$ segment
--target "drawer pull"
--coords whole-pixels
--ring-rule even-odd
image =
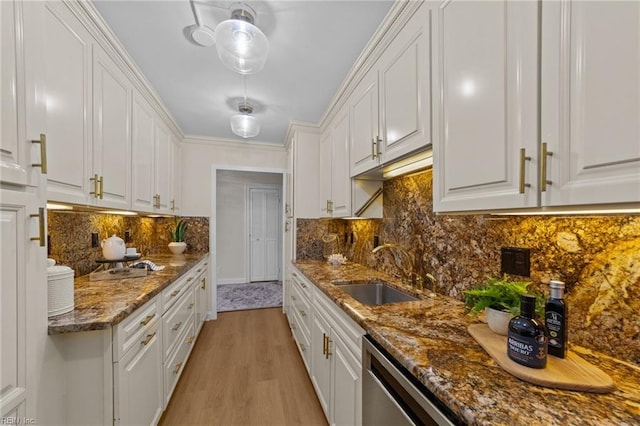
[[[202,271],[202,268],[199,269],[198,268],[196,272],[198,273]]]
[[[173,370],[173,374],[176,375],[178,374],[183,363],[184,362],[178,362],[175,366]]]
[[[178,295],[180,291],[181,290],[176,290],[171,293],[171,297],[174,297]]]
[[[187,338],[186,343],[188,344],[192,344],[194,340],[194,336],[189,336],[191,337]]]
[[[204,290],[206,289],[206,280],[204,277],[202,280],[201,289]]]
[[[41,162],[32,164],[32,167],[37,167],[41,168],[41,174],[47,174],[47,158],[46,154],[47,150],[46,143],[46,134],[40,134],[40,140],[33,140],[30,142],[40,145],[40,150]]]
[[[294,330],[296,330],[296,324],[294,323],[291,324],[291,329]]]
[[[145,346],[153,339],[156,334],[156,332],[147,335],[145,339],[140,343],[144,346]]]
[[[30,240],[35,241],[39,241],[40,247],[45,247],[46,243],[45,238],[46,238],[45,223],[45,208],[41,207],[40,206],[38,214],[30,214],[31,218],[39,217],[39,237],[31,237]]]
[[[189,310],[193,309],[194,303],[192,303],[188,306],[188,310]]]
[[[180,323],[175,324],[172,329],[173,332],[176,332],[181,326],[182,322],[178,322]]]
[[[292,295],[291,297],[293,301],[294,299],[294,301],[298,299],[294,296],[296,295]]]
[[[188,277],[186,281],[189,282],[193,280],[193,277],[189,277],[189,279]]]
[[[300,310],[300,315],[301,313],[302,317],[306,317],[306,312],[304,310]]]
[[[141,326],[145,326],[154,318],[156,314],[153,314],[149,315],[142,321],[140,323]]]
[[[301,282],[299,283],[302,288],[306,289],[307,287],[307,285]]]
[[[302,343],[300,343],[300,347],[302,352],[305,352],[306,350],[306,348],[304,344]]]

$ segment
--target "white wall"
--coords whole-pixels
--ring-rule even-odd
[[[246,187],[258,184],[270,184],[282,187],[282,173],[268,173],[218,170],[217,175],[217,194],[216,215],[217,221],[216,230],[217,262],[217,284],[231,284],[249,282],[246,273],[246,237],[245,229],[247,225],[246,210]]]
[[[181,214],[187,216],[204,216],[209,217],[211,213],[211,174],[212,166],[248,168],[287,169],[287,157],[285,148],[281,146],[268,145],[245,142],[232,142],[203,138],[188,137],[184,139],[182,158],[182,206]]]

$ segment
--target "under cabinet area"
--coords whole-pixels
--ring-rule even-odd
[[[629,93],[638,93],[640,85],[640,52],[638,36],[640,29],[640,4],[632,2],[473,2],[453,0],[440,4],[432,35],[432,46],[437,64],[434,68],[434,91],[442,94],[434,103],[434,211],[489,210],[640,202],[640,98]],[[628,41],[630,49],[612,49],[620,40]]]
[[[62,352],[66,378],[67,406],[66,419],[68,424],[103,424],[107,425],[157,424],[168,403],[195,344],[205,318],[210,309],[210,288],[207,284],[209,275],[208,260],[208,256],[195,263],[165,288],[114,326],[90,331],[65,332],[50,336]],[[84,316],[79,311],[76,318]],[[185,264],[183,259],[176,264]],[[131,278],[136,281],[146,278]]]

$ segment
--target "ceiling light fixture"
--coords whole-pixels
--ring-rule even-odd
[[[235,3],[230,6],[231,18],[222,22],[215,29],[216,45],[219,58],[225,66],[240,74],[253,74],[262,70],[266,61],[269,50],[269,43],[264,33],[254,24],[255,10],[243,3]]]
[[[209,47],[215,45],[215,35],[214,30],[207,26],[203,25],[201,17],[194,1],[195,0],[191,0],[191,6],[194,16],[196,23],[196,25],[190,27],[190,35],[193,41],[199,45],[205,47]]]
[[[250,115],[253,111],[253,106],[247,102],[247,94],[246,76],[243,77],[244,89],[244,100],[239,106],[239,114],[232,116],[230,120],[231,128],[234,134],[243,138],[248,138],[258,136],[260,129],[260,124],[254,116]]]

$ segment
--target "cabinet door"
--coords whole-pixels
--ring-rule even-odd
[[[327,187],[323,188],[324,195],[320,196],[319,193],[320,183],[319,178],[320,174],[319,147],[320,135],[312,132],[296,132],[294,153],[293,184],[293,201],[294,205],[293,209],[296,218],[317,218],[319,209],[319,199],[321,200],[320,205],[326,207]],[[324,167],[329,159],[325,157],[322,161]],[[325,156],[329,153],[325,152]],[[291,225],[295,226],[295,222]]]
[[[172,176],[170,188],[170,203],[169,207],[172,213],[177,214],[180,212],[181,201],[182,163],[182,146],[173,135],[170,137],[171,145],[171,152]]]
[[[557,2],[545,1],[542,10],[542,140],[553,154],[547,157],[547,174],[543,178],[550,182],[542,194],[542,205],[563,205],[634,202],[640,201],[640,4],[636,1],[615,1],[597,2],[575,1]]]
[[[146,425],[157,424],[163,411],[162,348],[159,326],[160,322],[156,322],[155,326],[149,329],[146,334],[141,335],[139,345],[130,349],[116,365],[114,371],[116,375],[114,381],[115,387],[116,411],[118,420],[117,424],[128,425]]]
[[[326,342],[330,335],[330,330],[329,326],[322,316],[315,311],[312,319],[311,336],[311,343],[310,347],[311,353],[311,378],[319,401],[328,419],[330,420],[329,403],[331,384],[331,366],[330,359],[326,356],[325,351],[327,344]]]
[[[155,176],[155,195],[159,196],[156,206],[156,210],[161,212],[170,213],[170,189],[172,177],[171,148],[170,133],[159,120],[156,121],[155,142],[155,160],[154,164]]]
[[[350,176],[354,176],[376,167],[379,163],[379,158],[377,154],[379,137],[378,104],[378,73],[377,68],[373,68],[365,75],[356,88],[350,98],[350,116],[351,120],[350,141]]]
[[[351,215],[351,183],[349,169],[349,119],[348,108],[343,108],[342,112],[334,119],[332,130],[331,171],[330,175],[331,181],[331,198],[330,196],[332,210],[331,215],[334,217],[345,217]]]
[[[332,190],[331,186],[332,182],[332,135],[331,128],[328,128],[322,135],[320,139],[319,175],[318,181],[319,189],[318,208],[319,206],[320,217],[331,217],[331,198]]]
[[[339,338],[335,332],[332,336],[331,352],[332,366],[332,424],[345,426],[362,424],[362,393],[361,366],[359,361],[352,355]]]
[[[100,47],[94,46],[93,73],[93,111],[94,115],[93,128],[93,173],[101,177],[101,198],[95,198],[96,204],[109,207],[127,209],[131,207],[131,138],[130,127],[132,88],[130,83],[125,75]]]
[[[2,256],[2,267],[0,271],[0,361],[0,416],[5,417],[12,415],[25,416],[35,418],[35,403],[29,404],[29,399],[37,394],[37,389],[29,388],[29,384],[34,380],[28,377],[35,375],[39,367],[27,358],[29,351],[34,351],[39,344],[33,331],[28,328],[27,319],[41,320],[45,319],[44,313],[34,311],[33,306],[39,306],[43,295],[42,291],[46,282],[45,261],[46,249],[30,238],[38,235],[38,218],[32,218],[31,214],[37,213],[39,207],[37,197],[29,192],[21,192],[2,189],[0,197],[0,245]],[[44,306],[46,310],[46,300]]]
[[[381,137],[384,145],[382,156],[383,163],[393,160],[431,143],[431,124],[429,50],[428,46],[429,20],[427,7],[423,4],[415,13],[387,48],[379,61]]]
[[[154,112],[146,100],[136,91],[133,98],[132,125],[132,152],[133,157],[132,161],[133,165],[132,170],[133,177],[132,182],[132,204],[134,210],[152,212],[154,200],[154,171],[153,167],[154,157],[154,140],[155,118]]]
[[[45,27],[45,56],[46,66],[45,80],[47,104],[46,118],[47,122],[48,168],[47,196],[49,200],[86,204],[93,186],[89,180],[91,151],[91,55],[92,37],[63,2],[46,2]]]
[[[295,160],[295,148],[296,144],[294,135],[291,139],[289,146],[287,150],[287,163],[286,186],[285,218],[292,218],[294,215],[294,179],[293,179]]]
[[[436,92],[440,94],[435,120],[434,159],[434,211],[441,211],[534,207],[538,205],[537,167],[538,131],[538,86],[537,82],[538,52],[538,4],[534,2],[475,2],[454,0],[443,2],[439,9],[436,27],[433,32],[434,46],[439,62],[434,68]]]

